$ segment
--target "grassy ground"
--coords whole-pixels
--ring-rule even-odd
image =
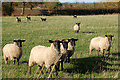
[[[13,65],[9,61],[9,65],[5,65],[3,57],[2,60],[2,77],[5,78],[47,78],[49,73],[48,72],[45,67],[43,68],[44,72],[45,73],[41,75],[36,73],[39,72],[38,67],[36,64],[32,69],[32,73],[31,75],[27,75],[28,65],[28,61],[31,49],[33,47],[37,45],[41,45],[50,46],[50,43],[47,41],[50,39],[54,40],[59,39],[78,38],[79,39],[76,43],[76,49],[74,54],[71,58],[71,59],[70,63],[65,63],[64,66],[64,70],[59,72],[59,75],[63,78],[115,78],[113,77],[118,78],[120,64],[118,61],[120,60],[117,55],[119,54],[118,51],[118,15],[96,15],[92,16],[80,16],[79,15],[77,19],[75,19],[71,16],[43,16],[47,18],[46,22],[39,21],[41,16],[32,16],[32,21],[26,21],[25,17],[21,16],[22,21],[21,23],[17,23],[15,17],[2,17],[2,46],[3,46],[8,43],[13,43],[13,40],[21,38],[22,39],[26,39],[26,42],[23,43],[23,54],[20,60],[20,64],[19,66],[15,65]],[[98,58],[96,51],[94,50],[91,56],[88,55],[89,51],[89,46],[90,40],[94,37],[100,36],[104,36],[106,34],[114,34],[115,37],[113,38],[111,50],[111,56],[108,58],[105,57],[105,59],[100,57],[100,55]],[[81,22],[81,28],[80,33],[76,34],[73,30],[73,27],[76,22]],[[53,77],[55,77],[55,72],[53,72]]]

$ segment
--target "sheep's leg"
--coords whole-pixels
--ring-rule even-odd
[[[51,65],[49,68],[49,73],[50,73],[52,69],[51,70]],[[52,78],[52,74],[51,73],[50,78]]]
[[[28,73],[29,74],[31,74],[31,67],[33,66],[29,66]]]
[[[70,57],[68,57],[68,64],[70,61]]]
[[[19,59],[17,59],[17,62],[19,66]]]
[[[56,65],[55,64],[56,76],[59,77],[58,73],[58,69]]]
[[[13,63],[15,66],[15,60],[14,58]]]
[[[94,49],[90,47],[90,50],[89,55],[91,55],[91,54]]]
[[[97,53],[99,57],[99,54],[100,50],[97,50]]]
[[[101,51],[103,55],[104,58],[104,51],[106,50],[102,49],[101,50]]]
[[[61,62],[61,72],[63,69],[63,59]],[[58,67],[58,69],[59,69],[59,68]]]
[[[4,57],[5,64],[8,64],[8,56],[7,58],[4,54],[3,58]]]
[[[108,58],[110,55],[110,50],[106,51],[108,52]]]
[[[40,69],[40,74],[43,74],[42,67],[39,65],[38,65]]]

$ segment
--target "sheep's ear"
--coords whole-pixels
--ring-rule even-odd
[[[76,41],[78,41],[78,39],[73,39]]]
[[[108,37],[108,35],[105,35],[105,37]]]
[[[18,42],[18,40],[13,40],[13,42]]]
[[[53,41],[51,40],[48,41],[51,43],[53,43]]]
[[[111,37],[114,37],[114,35],[111,35]]]
[[[27,40],[21,40],[21,42],[25,42]]]

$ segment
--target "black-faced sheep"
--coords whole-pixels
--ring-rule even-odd
[[[19,66],[19,59],[21,58],[22,54],[22,42],[26,41],[24,40],[14,40],[14,44],[6,44],[3,48],[3,55],[5,62],[6,65],[8,63],[8,59],[12,60],[12,62],[13,60],[15,65],[15,60],[16,58]]]
[[[74,26],[74,29],[75,33],[79,33],[80,27],[80,23],[76,23]]]
[[[70,57],[74,54],[75,48],[75,44],[76,46],[75,41],[79,40],[78,39],[70,38],[72,39],[68,39],[68,47],[66,57],[67,55],[66,61],[67,63],[67,61],[70,62]]]
[[[17,17],[16,16],[16,21],[19,22],[21,22],[21,18]]]
[[[42,21],[46,21],[46,18],[41,18]]]
[[[42,71],[42,67],[44,64],[46,68],[49,69],[50,73],[51,71],[51,66],[54,65],[55,65],[56,72],[56,76],[58,76],[58,66],[55,64],[58,62],[60,53],[60,45],[61,41],[57,40],[54,41],[50,40],[49,41],[51,44],[51,46],[49,47],[39,45],[32,48],[29,59],[29,67],[28,72],[30,75],[31,71],[31,67],[35,65],[33,64],[37,64],[40,68],[40,74]],[[52,78],[52,75],[51,76]]]
[[[96,37],[91,39],[90,46],[89,47],[90,49],[89,56],[93,50],[96,49],[99,56],[99,52],[101,51],[103,55],[104,58],[104,51],[107,50],[108,52],[108,58],[110,54],[110,49],[111,45],[112,37],[114,37],[114,35],[105,35],[105,37]]]
[[[31,21],[31,17],[27,16],[26,19],[27,21]]]
[[[77,15],[73,15],[74,18],[77,18]]]
[[[60,42],[60,52],[62,56],[61,56],[60,60],[60,64],[58,65],[62,64],[61,65],[61,72],[63,69],[63,63],[66,57],[67,50],[68,46],[68,42],[64,40],[63,39],[61,44]],[[59,66],[58,67],[59,70]]]

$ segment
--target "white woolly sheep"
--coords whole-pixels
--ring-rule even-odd
[[[15,60],[16,58],[19,66],[19,59],[21,58],[22,54],[22,42],[26,41],[24,40],[14,40],[14,44],[6,44],[3,48],[3,55],[5,62],[6,65],[8,63],[8,59],[12,60],[12,62],[13,60],[15,65]]]
[[[55,65],[56,73],[56,76],[58,76],[58,69],[57,65],[54,64],[56,64],[59,58],[60,52],[60,45],[61,41],[57,40],[54,41],[50,40],[48,41],[52,44],[51,45],[50,47],[42,46],[41,45],[33,47],[30,54],[29,61],[29,66],[28,73],[31,74],[31,67],[35,65],[33,64],[37,64],[40,68],[40,74],[42,71],[42,67],[44,64],[46,68],[49,69],[50,73],[51,71],[51,66],[54,65]],[[52,75],[51,76],[52,78]]]
[[[42,21],[46,21],[46,18],[41,18]]]
[[[80,27],[80,23],[76,23],[74,26],[74,29],[75,33],[79,33]]]
[[[31,19],[31,17],[27,16],[26,19],[28,21],[32,20]]]
[[[105,37],[96,37],[91,39],[90,46],[89,45],[90,50],[89,55],[91,55],[91,53],[95,48],[97,51],[98,56],[100,51],[101,51],[103,55],[104,58],[104,51],[107,50],[108,52],[108,58],[110,54],[110,49],[111,45],[112,37],[114,37],[114,35],[105,35]]]
[[[61,58],[60,58],[60,63],[61,63],[61,72],[63,70],[63,63],[66,57],[67,49],[68,48],[68,42],[64,40],[62,40],[62,43],[60,43],[60,52],[62,56],[61,56]],[[59,66],[58,66],[58,69],[59,69]],[[60,65],[60,64],[59,65]]]
[[[21,18],[17,17],[16,16],[16,21],[19,22],[21,22]]]
[[[74,54],[75,48],[75,44],[76,46],[75,41],[79,40],[78,39],[70,38],[72,39],[68,39],[68,47],[66,55],[67,56],[66,61],[67,63],[67,61],[70,62],[70,57]]]

